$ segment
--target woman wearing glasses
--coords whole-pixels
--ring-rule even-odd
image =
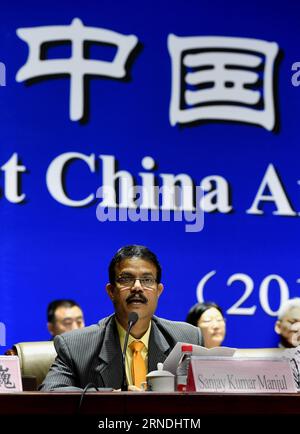
[[[190,310],[186,318],[186,322],[200,328],[204,339],[204,343],[206,348],[211,348],[216,347],[221,345],[225,337],[226,329],[226,325],[221,308],[216,304],[212,302],[208,302],[206,303],[198,303],[193,306]]]

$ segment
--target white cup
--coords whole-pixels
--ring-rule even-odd
[[[160,392],[173,392],[175,389],[175,377],[171,372],[163,370],[163,365],[162,363],[158,363],[157,368],[159,368],[155,371],[150,372],[146,377],[147,381],[147,390],[149,391]]]

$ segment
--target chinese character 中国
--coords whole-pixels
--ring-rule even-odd
[[[75,121],[82,119],[84,115],[84,80],[85,76],[100,76],[120,79],[126,77],[126,63],[131,53],[139,41],[135,35],[124,35],[105,29],[84,26],[80,19],[75,18],[69,26],[46,26],[26,28],[21,28],[17,30],[17,35],[29,45],[29,55],[26,63],[18,72],[16,78],[18,82],[38,77],[66,74],[70,75],[70,120]],[[84,58],[84,43],[88,41],[112,45],[117,47],[117,51],[113,61],[98,60],[88,59]],[[72,49],[72,54],[70,58],[58,59],[41,59],[41,46],[46,43],[60,42],[61,41],[70,41]]]
[[[170,33],[168,40],[168,47],[172,62],[172,88],[170,108],[170,121],[171,125],[188,123],[205,120],[221,120],[236,121],[257,124],[271,131],[275,125],[275,113],[273,87],[274,64],[279,49],[277,44],[257,39],[226,37],[179,37]]]

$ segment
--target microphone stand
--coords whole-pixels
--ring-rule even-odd
[[[126,378],[126,354],[128,343],[129,335],[132,328],[134,326],[138,319],[138,314],[135,312],[131,312],[128,317],[128,324],[124,342],[123,350],[122,355],[122,367],[123,375],[122,380],[121,391],[126,391],[128,390],[128,386]]]

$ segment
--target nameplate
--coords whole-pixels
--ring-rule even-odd
[[[22,391],[22,383],[19,359],[17,356],[0,356],[0,393],[18,392]]]
[[[210,358],[196,357],[192,357],[188,379],[187,390],[208,393],[243,393],[247,394],[268,393],[296,393],[297,391],[290,365],[288,360],[283,360],[278,358],[270,359],[246,359],[220,358],[214,357]]]

